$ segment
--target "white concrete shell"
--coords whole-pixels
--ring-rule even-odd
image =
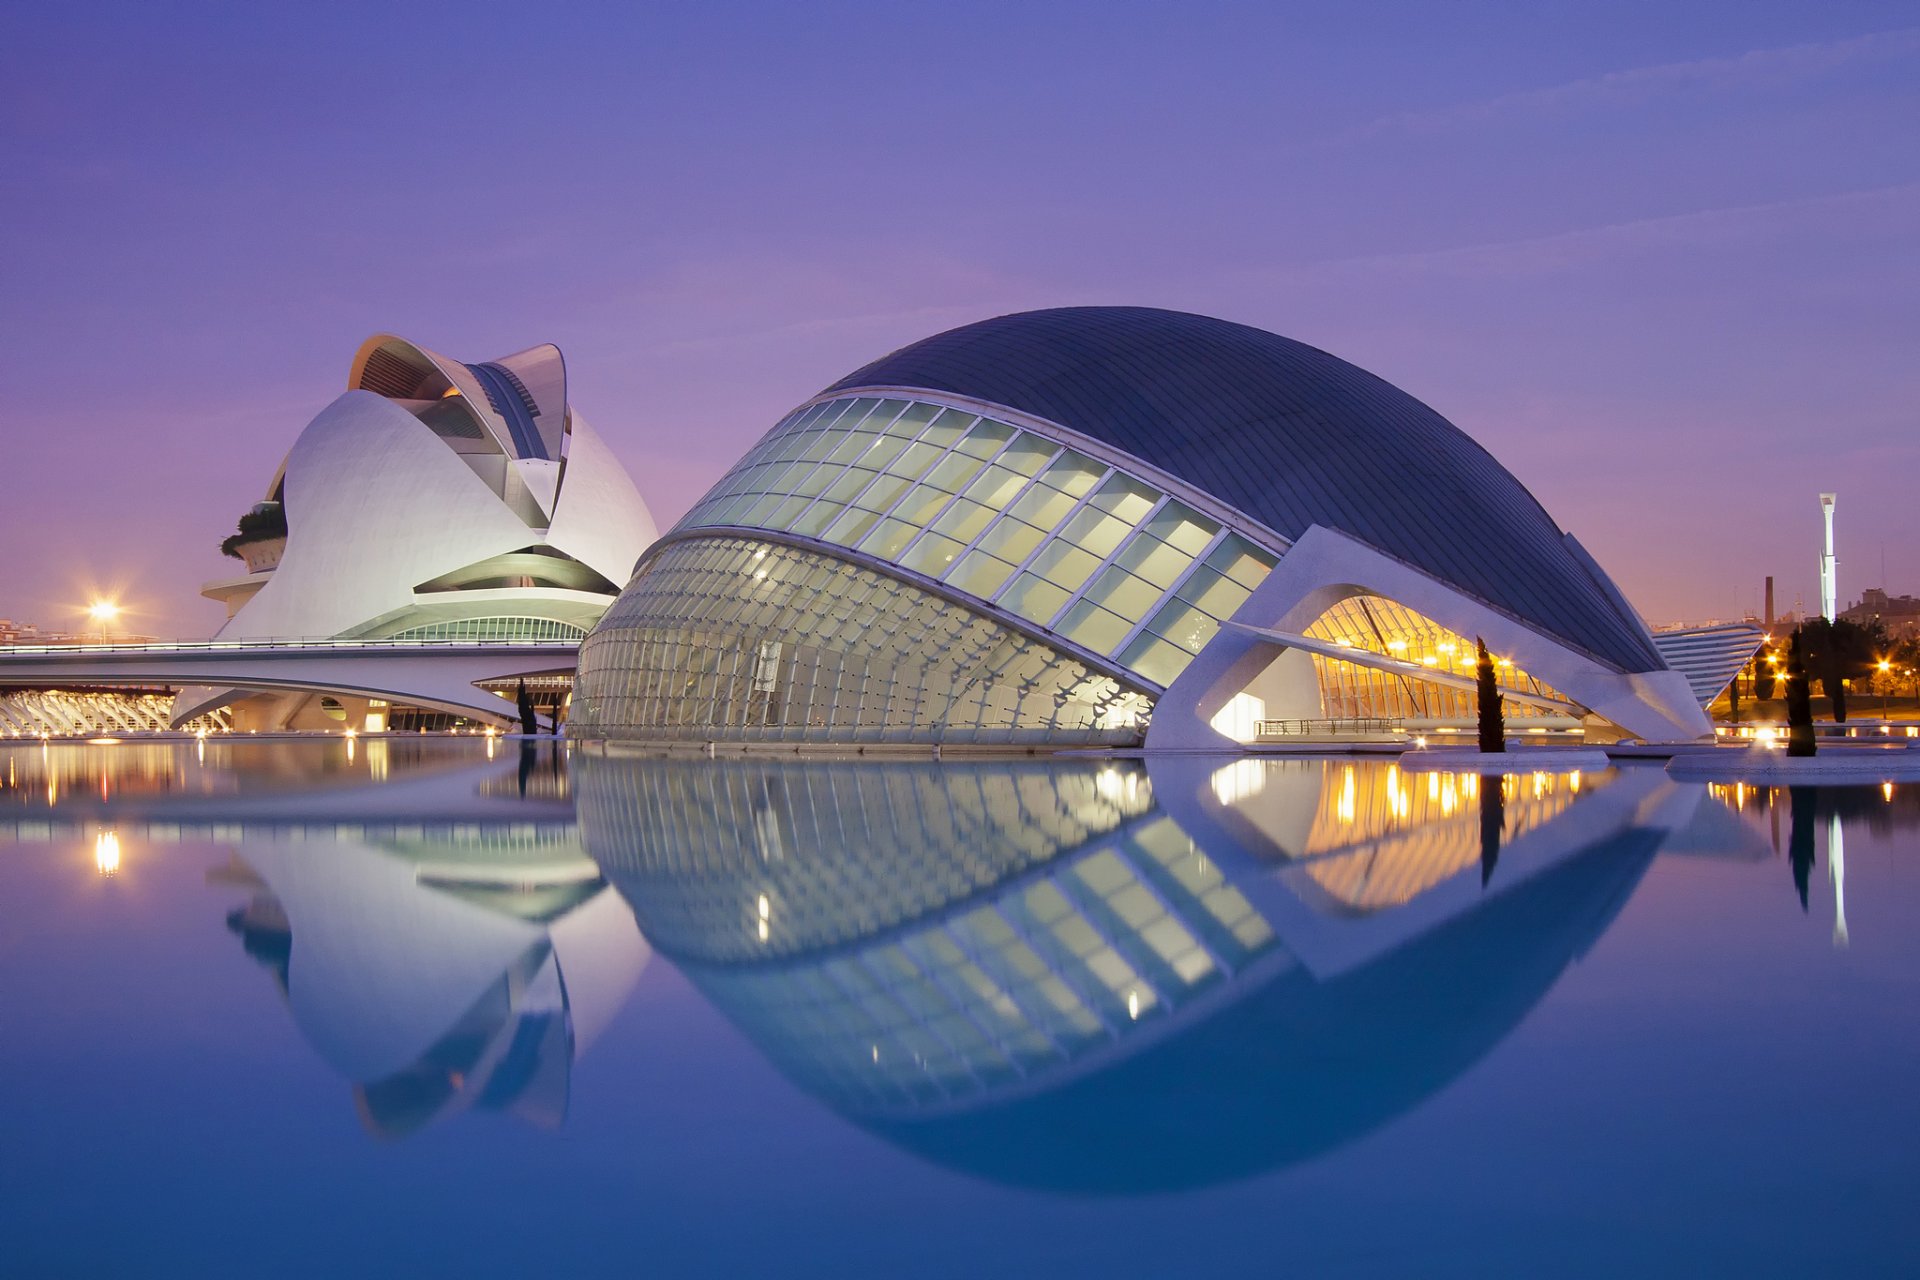
[[[230,616],[216,638],[230,640],[367,638],[572,639],[587,632],[605,610],[658,530],[629,476],[598,435],[566,402],[566,367],[558,349],[548,344],[483,364],[467,365],[388,334],[365,342],[351,365],[348,390],[316,416],[298,437],[265,495],[284,513],[286,533],[275,563],[208,585],[205,594],[228,604]],[[231,700],[238,690],[211,686],[182,690],[175,716]]]
[[[349,390],[315,417],[299,436],[266,495],[283,505],[288,533],[276,567],[248,575],[255,585],[218,635],[226,639],[391,635],[423,622],[494,615],[547,618],[585,629],[599,616],[657,530],[631,479],[589,425],[567,405],[565,365],[558,349],[548,344],[477,366],[465,364],[392,336],[380,334],[364,343],[351,365]],[[212,594],[230,599],[232,583],[221,583]]]
[[[1393,599],[1462,635],[1482,637],[1493,651],[1511,655],[1514,664],[1577,701],[1580,706],[1627,733],[1654,741],[1687,740],[1712,735],[1712,726],[1683,673],[1672,670],[1631,673],[1610,669],[1540,630],[1350,536],[1316,524],[1293,545],[1212,642],[1208,643],[1158,701],[1146,742],[1151,749],[1232,750],[1238,745],[1209,724],[1234,695],[1254,685],[1261,691],[1269,716],[1313,718],[1321,714],[1317,680],[1307,652],[1296,639],[1333,604],[1363,593]]]
[[[345,393],[311,422],[288,455],[281,487],[289,532],[280,564],[218,634],[224,639],[358,635],[376,621],[411,610],[485,602],[511,614],[530,608],[590,625],[609,601],[603,595],[554,588],[506,589],[484,601],[431,598],[416,588],[464,567],[528,547],[549,547],[585,565],[610,582],[625,581],[634,560],[656,534],[653,522],[631,481],[582,419],[574,419],[574,445],[580,457],[570,458],[551,527],[533,527],[421,421],[392,401],[358,390]]]

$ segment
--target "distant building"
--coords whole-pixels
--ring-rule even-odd
[[[1526,722],[1671,741],[1710,733],[1699,691],[1591,557],[1493,457],[1440,414],[1372,374],[1300,342],[1218,319],[1144,308],[1083,307],[1007,315],[921,340],[842,379],[789,413],[642,558],[623,595],[583,645],[572,721],[582,737],[696,742],[1224,746],[1306,723],[1468,724],[1476,636],[1496,654],[1509,715]]]
[[[0,645],[67,645],[96,644],[104,642],[140,644],[152,642],[156,637],[126,633],[117,629],[106,631],[97,629],[79,632],[43,629],[32,623],[0,618]]]
[[[1909,595],[1891,597],[1882,588],[1871,588],[1864,591],[1861,601],[1840,614],[1841,619],[1863,625],[1879,623],[1890,637],[1899,638],[1920,635],[1920,598]]]

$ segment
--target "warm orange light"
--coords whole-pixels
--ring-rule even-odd
[[[121,613],[121,608],[116,602],[102,599],[97,599],[89,605],[87,610],[88,616],[97,622],[104,623],[114,620]]]

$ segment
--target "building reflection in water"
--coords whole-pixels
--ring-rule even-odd
[[[558,1127],[568,1108],[571,1068],[625,1000],[650,955],[629,910],[581,850],[574,829],[519,822],[470,822],[443,829],[372,832],[353,828],[251,837],[208,880],[248,895],[226,918],[248,953],[272,972],[303,1035],[332,1068],[349,1081],[361,1120],[377,1136],[399,1137],[467,1108],[505,1112],[542,1126]],[[526,758],[499,778],[487,770],[474,789],[483,796],[514,792],[552,773]]]
[[[1920,788],[1884,782],[1874,785],[1822,786],[1753,786],[1740,783],[1707,785],[1707,794],[1733,812],[1769,830],[1774,856],[1781,856],[1781,811],[1785,808],[1788,820],[1784,854],[1802,912],[1811,912],[1810,891],[1820,845],[1819,832],[1824,827],[1828,878],[1833,900],[1832,943],[1837,950],[1850,946],[1851,935],[1846,916],[1845,881],[1846,869],[1845,836],[1850,823],[1871,837],[1885,838],[1920,831]]]
[[[469,1107],[507,1112],[542,1126],[557,1127],[567,1110],[571,1069],[629,993],[649,955],[627,907],[606,885],[571,837],[478,828],[447,839],[419,842],[355,837],[253,840],[208,876],[211,883],[245,890],[247,898],[226,920],[251,956],[272,972],[303,1035],[335,1071],[350,1081],[360,1116],[370,1132],[395,1138]]]
[[[792,1079],[844,1114],[926,1157],[1013,1182],[1102,1191],[1188,1186],[1244,1175],[1334,1149],[1415,1106],[1497,1045],[1607,926],[1655,854],[1784,860],[1805,904],[1824,827],[1836,944],[1845,945],[1843,821],[1872,833],[1920,827],[1920,788],[1776,789],[1672,784],[1658,767],[1575,775],[1407,775],[1389,762],[1197,759],[851,763],[644,760],[574,753],[495,744],[492,752],[403,740],[326,745],[261,743],[0,751],[0,834],[91,843],[94,876],[128,875],[151,845],[215,840],[231,853],[208,877],[233,902],[227,924],[278,983],[301,1034],[349,1085],[369,1129],[393,1137],[469,1108],[556,1124],[566,1111],[572,1065],[614,1015],[651,955],[641,930]]]
[[[1123,1191],[1198,1185],[1249,1174],[1343,1145],[1429,1096],[1499,1042],[1606,927],[1668,834],[1688,824],[1702,789],[1673,785],[1658,771],[1508,778],[1501,793],[1497,874],[1485,850],[1483,790],[1502,780],[1401,772],[1373,763],[1169,760],[950,764],[682,762],[576,755],[574,785],[586,848],[631,904],[643,930],[789,1077],[834,1108],[928,1158],[1008,1182],[1081,1190]]]
[[[133,848],[211,840],[229,852],[207,881],[237,902],[226,919],[247,953],[271,972],[303,1037],[350,1085],[362,1121],[375,1135],[398,1137],[468,1108],[509,1113],[541,1125],[558,1125],[567,1110],[572,1065],[617,1011],[651,956],[630,912],[578,844],[563,752],[552,745],[498,748],[481,758],[472,743],[392,741],[152,743],[97,749],[23,747],[0,762],[0,826],[19,838],[91,840],[96,875],[119,874],[123,835]]]

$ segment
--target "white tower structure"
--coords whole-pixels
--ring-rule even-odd
[[[1820,571],[1822,614],[1830,623],[1835,620],[1837,613],[1837,563],[1834,551],[1834,511],[1837,494],[1832,493],[1821,493],[1820,499],[1825,525],[1825,549],[1821,558]]]
[[[1835,898],[1835,916],[1833,932],[1833,944],[1836,949],[1845,949],[1849,944],[1849,932],[1845,916],[1844,893],[1844,846],[1841,819],[1838,813],[1829,815],[1828,842],[1828,865]]]

